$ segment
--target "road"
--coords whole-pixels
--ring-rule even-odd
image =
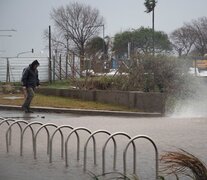
[[[207,150],[207,117],[195,118],[183,118],[164,117],[148,118],[134,117],[94,116],[78,115],[63,113],[35,113],[27,115],[19,111],[12,111],[0,110],[0,117],[14,118],[21,121],[23,119],[29,122],[38,121],[45,123],[53,123],[57,125],[70,125],[75,128],[78,127],[85,127],[91,130],[92,132],[100,129],[104,129],[112,133],[119,132],[124,132],[128,134],[132,137],[138,135],[146,135],[152,138],[158,148],[159,154],[181,148],[193,154],[207,164],[206,148]],[[81,150],[80,161],[76,162],[76,141],[74,136],[69,144],[69,167],[66,168],[64,162],[60,157],[60,145],[58,137],[55,140],[53,152],[53,163],[50,165],[46,151],[46,140],[45,133],[40,133],[40,136],[37,141],[38,151],[36,160],[33,159],[33,155],[30,134],[28,134],[24,141],[24,152],[23,157],[19,157],[19,131],[17,127],[13,127],[12,136],[12,144],[10,148],[10,152],[6,154],[5,138],[6,125],[0,127],[0,180],[65,180],[82,180],[93,179],[88,174],[83,172],[83,145],[88,136],[85,132],[81,133]],[[137,149],[138,165],[137,169],[140,179],[153,179],[154,175],[154,152],[152,146],[145,140],[141,140],[136,142]],[[102,173],[101,158],[101,152],[104,142],[106,142],[107,136],[101,135],[97,135],[97,166],[93,166],[90,148],[88,152],[89,156],[87,169],[97,175]],[[122,153],[125,146],[128,141],[124,136],[117,136],[116,139],[118,145],[117,168],[121,173],[123,167]],[[113,171],[112,166],[112,159],[113,155],[112,150],[112,145],[110,142],[106,152],[106,172]],[[132,154],[130,150],[127,155],[127,165],[128,173],[131,174],[132,164]]]

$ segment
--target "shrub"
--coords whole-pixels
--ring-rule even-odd
[[[196,157],[188,152],[185,151],[181,149],[179,151],[171,152],[167,152],[161,156],[161,161],[163,166],[162,168],[162,172],[166,173],[168,175],[172,174],[175,175],[179,180],[178,176],[181,175],[187,176],[195,180],[206,180],[207,178],[207,169],[204,163],[203,163]]]

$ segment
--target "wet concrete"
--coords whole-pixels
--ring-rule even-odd
[[[25,119],[30,122],[35,121],[40,121],[44,123],[54,123],[58,125],[70,125],[74,127],[85,127],[93,131],[100,129],[104,129],[110,131],[111,133],[120,132],[126,132],[132,137],[136,135],[144,134],[150,136],[155,142],[158,148],[160,155],[163,151],[172,150],[176,150],[177,148],[181,148],[193,154],[207,163],[206,148],[207,150],[207,141],[205,137],[207,136],[207,118],[204,117],[200,118],[181,118],[161,117],[151,118],[111,116],[93,116],[69,114],[51,113],[42,113],[25,114],[19,111],[12,111],[0,110],[0,117],[13,117],[19,120]],[[53,163],[50,165],[48,157],[46,154],[46,138],[44,133],[41,133],[37,141],[38,151],[36,161],[33,158],[31,139],[29,132],[24,140],[24,152],[23,157],[19,157],[19,131],[16,127],[12,132],[12,145],[8,154],[6,153],[5,136],[6,125],[0,127],[0,180],[64,180],[82,180],[93,179],[88,174],[83,172],[83,145],[88,136],[85,132],[81,133],[81,155],[79,163],[76,160],[76,142],[75,138],[72,138],[69,144],[69,167],[66,169],[64,162],[60,157],[60,145],[58,137],[55,140],[53,146]],[[140,157],[137,161],[137,169],[140,179],[153,179],[154,175],[154,152],[150,144],[144,140],[136,141],[137,149],[137,157]],[[97,135],[97,155],[97,166],[93,166],[91,148],[88,151],[88,170],[96,174],[101,174],[101,150],[103,145],[107,138],[107,135]],[[122,152],[128,140],[124,137],[116,137],[119,150],[117,160],[117,167],[118,171],[122,171]],[[112,161],[113,155],[112,150],[112,144],[107,145],[106,162],[106,171],[113,171],[112,166]],[[128,174],[132,173],[132,157],[130,149],[127,156]],[[52,132],[54,129],[50,128]]]

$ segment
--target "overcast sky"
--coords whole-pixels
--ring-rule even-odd
[[[51,9],[67,4],[70,2],[74,2],[74,0],[0,0],[0,30],[13,29],[18,30],[15,32],[4,32],[0,31],[0,35],[12,34],[12,37],[4,37],[0,36],[0,56],[16,56],[19,52],[30,51],[33,47],[37,55],[42,51],[46,52],[45,47],[47,42],[43,41],[43,31],[48,28],[49,24],[53,28],[50,16]],[[75,0],[78,2],[82,2],[95,8],[99,9],[100,13],[104,18],[105,22],[105,35],[113,36],[118,32],[130,29],[135,29],[141,26],[147,27],[151,27],[151,14],[145,13],[144,0]],[[158,0],[158,2],[155,11],[155,30],[160,30],[169,34],[171,32],[177,28],[181,27],[184,23],[200,17],[207,16],[207,0]]]

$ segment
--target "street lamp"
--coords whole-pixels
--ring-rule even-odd
[[[3,31],[11,31],[16,32],[18,30],[12,29],[5,29],[7,30],[2,29],[4,30],[0,29],[1,33]]]
[[[0,37],[12,37],[12,35],[0,35]]]
[[[65,36],[67,42],[66,47],[67,48],[66,51],[67,55],[66,53],[66,80],[68,77],[68,67],[69,53],[69,36],[67,33]],[[73,61],[73,65],[74,67],[74,63]],[[74,71],[73,69],[72,71]],[[73,74],[73,73],[72,72],[72,74]]]
[[[105,28],[104,24],[100,24],[100,25],[89,26],[88,28],[93,27],[103,27],[103,54],[105,54],[105,44],[104,40],[105,36]]]
[[[32,51],[28,51],[22,52],[17,54],[17,59],[19,56],[19,55],[27,53],[34,53],[34,49],[30,50]]]
[[[87,28],[98,27],[102,27],[103,29],[103,57],[105,60],[105,39],[104,41],[105,35],[105,28],[104,24],[98,24],[100,25],[87,26]]]
[[[5,52],[5,50],[0,50],[0,54]]]
[[[13,32],[11,31],[15,32],[18,30],[12,29],[0,29],[0,32]],[[1,37],[12,37],[12,35],[8,34],[10,35],[7,34],[3,35],[5,34],[1,35],[0,36]]]

